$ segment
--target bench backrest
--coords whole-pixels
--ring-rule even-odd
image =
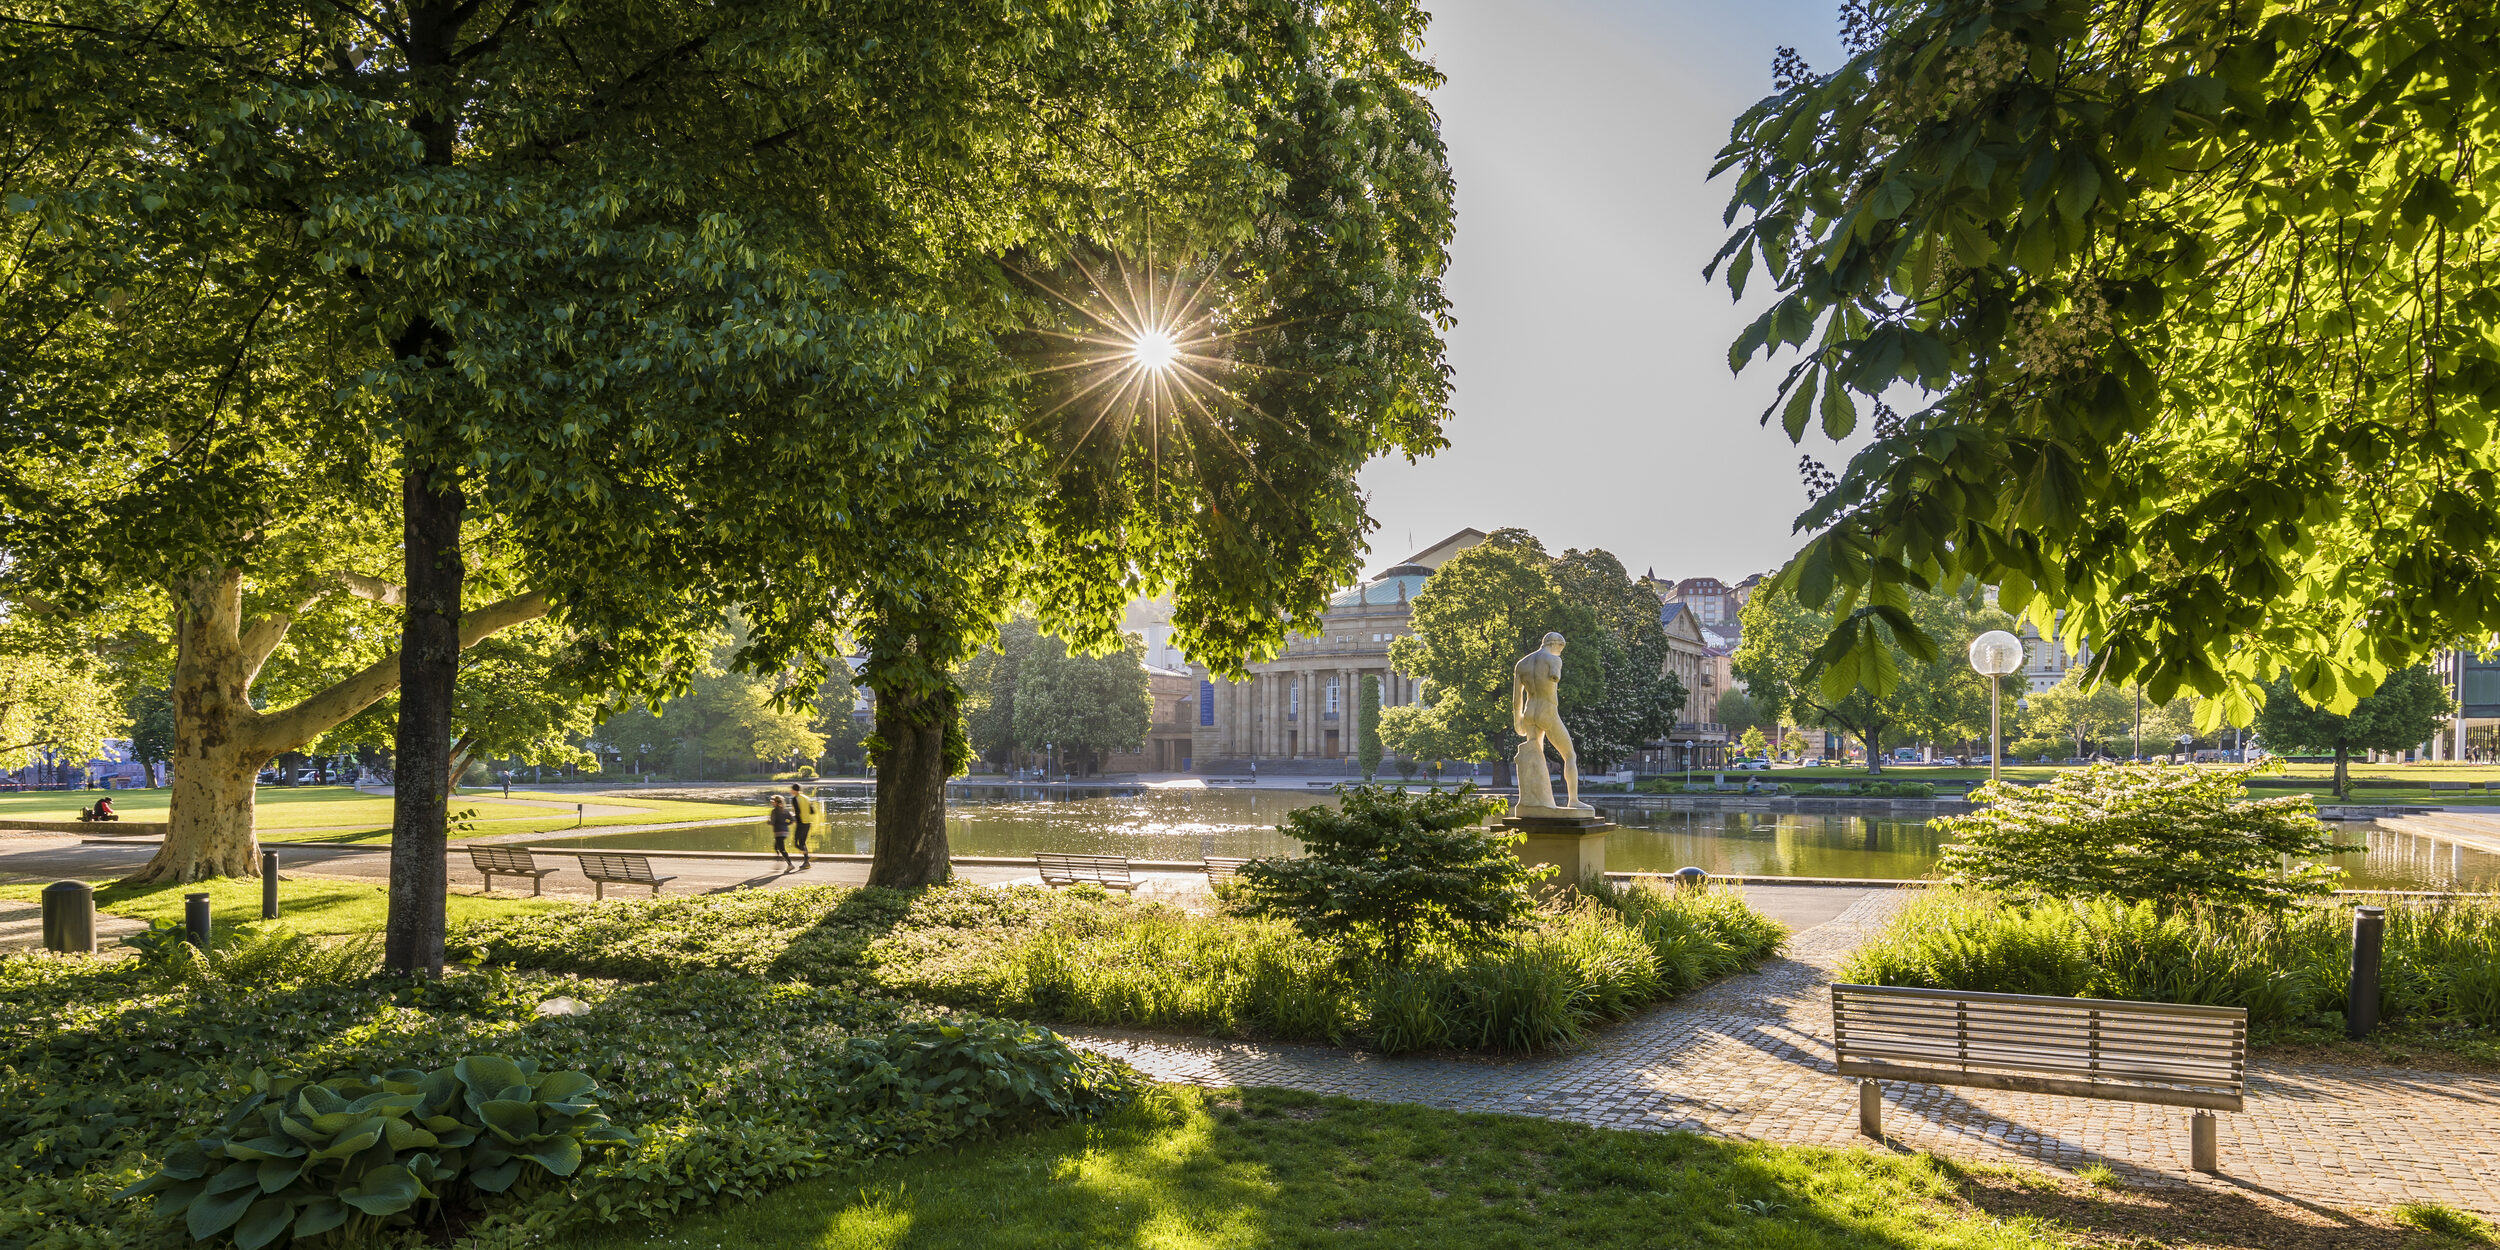
[[[1226,857],[1204,856],[1205,871],[1211,883],[1229,881],[1235,877],[1240,869],[1252,860],[1245,857]]]
[[[1043,876],[1105,883],[1113,881],[1125,882],[1131,880],[1127,856],[1044,852],[1035,854],[1037,868]]]
[[[652,883],[653,874],[648,858],[641,855],[584,852],[579,855],[585,877],[628,883]]]
[[[2243,1109],[2246,1063],[2246,1010],[2241,1008],[1837,984],[1832,987],[1835,1050],[1840,1075],[2088,1097],[2234,1111]]]
[[[531,872],[536,871],[531,852],[524,848],[485,846],[472,846],[467,848],[474,867],[481,871],[494,871]]]

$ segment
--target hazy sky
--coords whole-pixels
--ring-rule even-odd
[[[1374,463],[1361,476],[1379,526],[1371,538],[1374,569],[1461,528],[1527,527],[1554,549],[1600,546],[1620,556],[1634,575],[1737,577],[1776,566],[1795,549],[1789,521],[1806,502],[1796,469],[1801,450],[1757,422],[1780,372],[1757,361],[1740,379],[1729,375],[1725,350],[1753,314],[1699,274],[1727,235],[1720,219],[1731,184],[1704,180],[1733,118],[1769,91],[1774,46],[1793,45],[1818,69],[1837,65],[1836,0],[1439,0],[1426,51],[1449,80],[1435,96],[1457,184],[1458,232],[1448,283],[1458,325],[1448,338],[1456,392],[1446,451],[1412,466],[1398,458]],[[1828,443],[1806,448],[1831,463]]]

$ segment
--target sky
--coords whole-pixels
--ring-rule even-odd
[[[1785,363],[1729,374],[1726,349],[1761,305],[1762,279],[1744,306],[1699,274],[1729,232],[1720,222],[1731,183],[1705,179],[1734,117],[1769,92],[1773,48],[1792,45],[1817,69],[1840,63],[1835,0],[1439,0],[1424,49],[1448,80],[1435,96],[1457,188],[1458,228],[1447,284],[1457,322],[1447,341],[1456,384],[1446,450],[1414,465],[1398,457],[1374,462],[1360,477],[1378,527],[1370,537],[1374,570],[1463,528],[1525,527],[1553,549],[1605,547],[1637,576],[1737,578],[1776,567],[1798,546],[1789,523],[1806,502],[1796,466],[1805,451],[1838,467],[1828,442],[1794,447],[1780,430],[1757,424]]]

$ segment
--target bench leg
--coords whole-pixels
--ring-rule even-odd
[[[483,893],[490,894],[493,892],[493,873],[481,873],[484,881]]]
[[[1861,1079],[1859,1083],[1859,1131],[1864,1135],[1877,1141],[1882,1141],[1881,1115],[1882,1103],[1879,1083],[1872,1079]]]
[[[533,897],[543,896],[543,874],[536,874],[532,876],[533,888]]]
[[[595,900],[599,901],[603,901],[604,897],[604,887],[605,881],[594,879]]]
[[[2194,1170],[2211,1174],[2219,1172],[2218,1149],[2218,1128],[2216,1119],[2210,1112],[2200,1110],[2193,1115],[2191,1125],[2191,1165]]]

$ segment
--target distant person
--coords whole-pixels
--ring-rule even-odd
[[[781,796],[771,796],[768,818],[773,836],[773,851],[787,871],[793,869],[794,864],[788,852],[787,842],[792,824],[792,815]]]
[[[819,822],[819,805],[795,783],[790,786],[791,793],[788,799],[794,825],[794,842],[801,856],[801,870],[812,868],[812,856],[809,849],[809,834]]]
[[[92,822],[101,821],[116,821],[120,818],[113,810],[111,801],[109,797],[100,799],[92,808],[83,809],[79,820]]]

